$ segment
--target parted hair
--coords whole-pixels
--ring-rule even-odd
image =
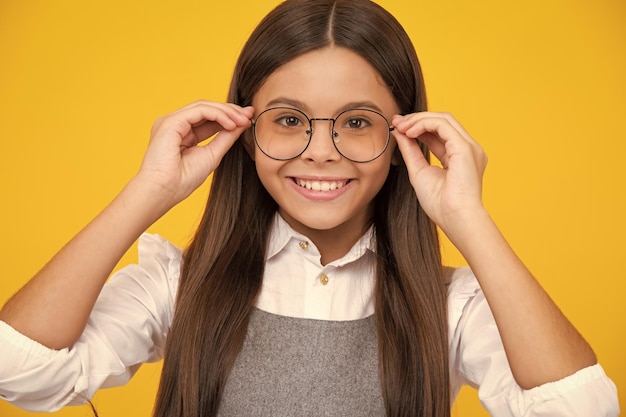
[[[262,185],[243,140],[238,140],[227,153],[214,173],[206,209],[198,229],[184,254],[175,312],[166,347],[164,364],[154,412],[155,417],[205,417],[217,415],[224,387],[246,336],[248,321],[261,286],[268,240],[277,205]],[[402,161],[391,167],[385,183],[375,199],[372,222],[376,238],[375,314],[381,389],[388,416],[450,417],[450,407],[446,305],[446,290],[436,227],[423,211],[410,184],[406,167]],[[425,111],[427,106],[422,72],[411,41],[399,22],[380,6],[368,0],[288,0],[278,6],[261,21],[243,48],[235,67],[228,100],[239,105],[249,105],[266,78],[282,65],[307,52],[330,46],[348,48],[361,56],[377,70],[390,89],[402,113]]]

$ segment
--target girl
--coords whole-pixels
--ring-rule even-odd
[[[427,112],[421,71],[410,40],[395,19],[373,2],[352,0],[290,0],[277,7],[258,26],[243,49],[236,66],[227,104],[198,101],[156,121],[141,169],[114,200],[2,308],[0,327],[3,355],[0,370],[0,396],[27,409],[48,410],[83,401],[100,388],[125,383],[141,363],[165,358],[154,416],[305,415],[450,416],[450,405],[462,384],[477,385],[484,406],[495,416],[548,415],[618,415],[615,387],[604,374],[590,347],[569,323],[514,254],[486,212],[481,201],[481,182],[487,159],[480,147],[451,115]],[[145,229],[199,186],[213,172],[213,183],[204,216],[191,245],[182,253],[157,236],[141,236],[139,264],[125,268],[104,284],[119,259]],[[445,269],[440,263],[437,225],[465,257],[471,269]],[[441,161],[442,169],[428,164],[429,151]],[[207,146],[198,145],[215,134]]]

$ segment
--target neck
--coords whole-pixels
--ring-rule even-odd
[[[356,217],[329,229],[317,229],[306,226],[284,212],[280,212],[281,216],[293,229],[309,238],[315,245],[320,253],[320,261],[323,266],[338,259],[346,255],[355,244],[364,234],[372,224],[371,216],[367,213]]]
[[[322,265],[326,265],[346,255],[367,230],[367,227],[352,235],[347,235],[333,229],[329,230],[316,230],[309,234],[306,234],[316,246],[320,253],[320,261]],[[336,238],[342,235],[341,239]]]

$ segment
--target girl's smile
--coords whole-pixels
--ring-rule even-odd
[[[305,197],[312,200],[325,201],[329,201],[338,197],[349,189],[350,179],[336,179],[314,178],[297,178],[293,177],[292,180],[298,192]]]

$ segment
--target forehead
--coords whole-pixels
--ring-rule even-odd
[[[271,105],[277,104],[277,101],[284,100],[283,104],[300,103],[301,110],[318,115],[322,114],[327,115],[342,109],[348,102],[373,102],[386,114],[392,115],[398,111],[393,95],[376,69],[362,57],[349,49],[338,47],[328,47],[306,53],[281,66],[269,76],[253,98],[253,104],[259,112]]]

